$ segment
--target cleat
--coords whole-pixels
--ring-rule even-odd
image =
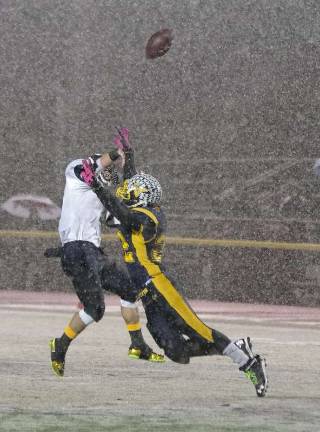
[[[129,348],[128,353],[128,357],[134,359],[140,359],[141,354],[141,350],[139,349],[133,348]]]
[[[147,360],[151,362],[156,362],[161,363],[165,362],[165,360],[164,355],[153,352],[149,355],[149,356]]]
[[[165,362],[165,360],[164,355],[155,353],[150,349],[149,349],[145,352],[144,352],[139,348],[130,347],[128,353],[128,357],[132,359],[137,359],[146,360],[152,362],[156,362],[161,363]]]
[[[258,397],[264,397],[266,394],[268,386],[268,379],[266,373],[266,361],[257,354],[254,359],[250,360],[250,364],[243,370],[245,374],[255,387],[256,391]]]
[[[51,366],[53,371],[57,376],[62,377],[64,376],[65,359],[65,355],[60,352],[59,354],[57,344],[58,339],[54,338],[49,341],[49,345],[51,354]]]
[[[264,397],[267,391],[268,385],[268,380],[266,372],[266,360],[258,355],[254,355],[252,349],[252,344],[249,337],[237,340],[235,343],[249,358],[248,362],[243,366],[240,369],[252,383],[255,387],[256,391],[258,397]]]

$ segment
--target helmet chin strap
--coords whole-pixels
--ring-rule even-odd
[[[146,206],[144,205],[143,204],[143,203],[139,201],[139,202],[136,203],[131,205],[128,205],[129,208],[135,208],[139,206]]]

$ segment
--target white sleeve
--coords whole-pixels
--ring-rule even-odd
[[[83,159],[76,159],[69,163],[66,168],[65,173],[66,178],[73,179],[73,180],[77,179],[80,183],[83,183],[78,177],[75,173],[75,167],[83,164]],[[92,164],[94,168],[96,173],[98,173],[102,170],[101,159],[100,153],[95,155],[88,158]]]
[[[79,165],[83,165],[82,164],[83,159],[76,159],[68,164],[65,171],[65,175],[66,177],[77,178],[74,171],[75,166]]]

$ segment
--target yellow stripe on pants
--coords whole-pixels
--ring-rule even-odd
[[[172,308],[179,314],[189,327],[190,327],[194,330],[200,335],[208,341],[213,342],[212,330],[203,323],[186,303],[183,298],[180,294],[175,288],[167,277],[163,273],[159,275],[152,278],[152,282],[156,288],[167,301]]]

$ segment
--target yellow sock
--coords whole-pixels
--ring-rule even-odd
[[[64,332],[69,339],[73,340],[77,335],[77,334],[69,325],[65,327]]]
[[[130,333],[132,331],[137,331],[141,329],[141,325],[139,321],[138,323],[131,324],[127,324],[127,329]]]

